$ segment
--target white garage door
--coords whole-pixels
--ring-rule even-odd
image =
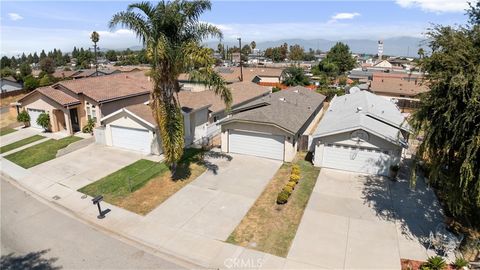
[[[323,156],[323,167],[371,174],[388,175],[391,156],[389,156],[387,151],[355,147],[336,145],[325,145]]]
[[[284,136],[257,133],[234,130],[230,130],[229,135],[229,152],[236,153],[251,155],[269,158],[274,159],[283,160],[284,154]]]
[[[151,153],[152,135],[146,130],[130,128],[117,126],[111,126],[112,145],[116,147],[128,149],[145,153]]]
[[[46,111],[42,110],[32,109],[28,108],[28,113],[30,117],[30,125],[35,128],[42,128],[41,126],[37,124],[37,119],[41,113],[43,113]]]

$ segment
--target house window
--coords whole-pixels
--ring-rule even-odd
[[[213,122],[217,122],[218,118],[217,120],[217,116],[214,116],[213,118]]]
[[[91,117],[95,122],[97,121],[96,116],[96,110],[94,105],[92,105],[91,113]]]
[[[87,117],[89,121],[91,118],[91,112],[90,107],[87,107]]]

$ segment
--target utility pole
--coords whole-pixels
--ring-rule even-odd
[[[242,53],[241,38],[238,38],[239,43],[239,47],[240,61],[240,70],[241,74],[240,77],[240,81],[243,81],[243,74],[242,59]]]

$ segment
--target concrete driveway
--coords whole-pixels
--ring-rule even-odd
[[[418,182],[416,191],[409,190],[408,181],[404,180],[393,182],[383,177],[362,175],[328,169],[322,169],[287,258],[294,261],[306,262],[316,267],[328,269],[400,269],[400,258],[424,260],[431,254],[426,249],[428,235],[443,219],[442,211],[434,194],[422,181]]]
[[[218,240],[226,240],[248,211],[282,163],[278,161],[248,156],[231,154],[232,161],[220,158],[213,158],[207,159],[216,171],[209,170],[191,183],[183,188],[146,216],[146,221],[164,225],[174,230]]]
[[[32,128],[33,127],[29,127],[27,128],[22,128],[15,132],[10,133],[0,137],[0,141],[2,146],[4,146],[29,137],[42,133],[42,129]]]
[[[139,153],[93,144],[91,145],[68,154],[43,163],[29,169],[29,174],[20,180],[29,186],[39,191],[44,191],[49,193],[53,196],[61,196],[98,180],[103,177],[116,171],[123,167],[136,161],[144,157]]]

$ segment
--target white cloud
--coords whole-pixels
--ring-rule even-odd
[[[15,21],[24,19],[23,18],[23,17],[17,13],[8,13],[8,17],[9,15],[10,20]]]
[[[352,13],[338,13],[331,17],[332,20],[337,20],[352,19],[358,16],[360,16],[360,14],[356,12]]]
[[[436,13],[445,12],[463,12],[468,7],[467,0],[395,0],[397,4],[402,7],[407,8],[418,7],[425,11],[430,12],[438,12]]]

